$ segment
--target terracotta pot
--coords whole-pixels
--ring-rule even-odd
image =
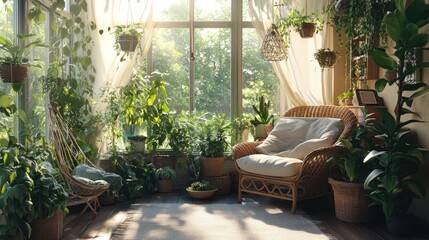
[[[195,191],[190,189],[192,188],[189,187],[185,189],[187,190],[187,191],[191,197],[199,199],[204,199],[212,197],[217,190],[218,189],[203,191]]]
[[[163,193],[167,193],[172,191],[173,185],[173,181],[171,180],[158,180],[158,191]]]
[[[365,195],[363,184],[359,183],[350,183],[336,180],[332,178],[328,178],[328,182],[330,183],[333,190],[335,207],[335,214],[337,218],[343,221],[350,222],[368,222],[371,220],[370,211],[368,211],[368,206],[371,201],[369,197]]]
[[[316,27],[315,23],[303,22],[299,28],[299,33],[302,38],[309,38],[313,37],[315,32],[316,32]]]
[[[210,176],[222,176],[223,172],[224,162],[225,158],[223,156],[221,157],[206,157],[202,156],[200,157],[201,161],[201,169],[202,175],[203,177]]]
[[[119,44],[122,51],[129,52],[134,52],[139,42],[139,40],[137,36],[131,35],[120,35],[117,40]]]
[[[2,65],[0,68],[0,75],[4,82],[9,83],[21,83],[26,80],[27,76],[27,66],[23,65]]]
[[[273,128],[274,127],[270,124],[260,124],[255,127],[255,137],[258,139],[262,139],[267,137],[272,130]]]

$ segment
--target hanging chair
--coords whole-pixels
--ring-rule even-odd
[[[76,167],[82,163],[94,168],[98,168],[87,158],[78,144],[70,129],[65,122],[55,107],[54,103],[49,103],[49,124],[51,135],[51,139],[54,149],[54,154],[57,160],[58,166],[61,173],[64,178],[67,187],[72,197],[68,201],[67,206],[71,206],[81,204],[87,204],[80,213],[79,216],[85,212],[88,208],[91,209],[94,218],[97,214],[97,210],[100,206],[98,199],[98,197],[108,189],[110,185],[105,182],[83,181],[83,179],[74,176],[73,172]]]

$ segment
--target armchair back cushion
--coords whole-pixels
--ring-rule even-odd
[[[303,159],[306,155],[319,148],[332,146],[338,139],[344,128],[344,125],[341,119],[336,118],[290,117],[283,117],[278,122],[272,131],[263,142],[263,143],[255,148],[258,153],[291,158]]]

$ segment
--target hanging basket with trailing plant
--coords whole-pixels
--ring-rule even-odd
[[[316,31],[316,24],[312,22],[303,22],[299,27],[298,31],[301,37],[304,38],[309,38],[313,37]]]
[[[27,71],[28,73],[27,66],[25,65],[1,65],[0,70],[0,75],[3,80],[3,82],[8,83],[21,83],[25,81],[27,77]]]
[[[117,40],[119,44],[122,51],[129,52],[134,52],[139,42],[139,40],[137,36],[136,35],[132,35],[124,34],[125,35],[120,35]]]
[[[331,50],[328,48],[324,49],[319,49],[314,55],[315,59],[318,61],[319,65],[323,68],[328,68],[333,67],[334,64],[338,61],[339,53],[339,52],[335,50]]]

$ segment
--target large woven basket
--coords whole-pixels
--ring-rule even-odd
[[[335,213],[337,218],[344,221],[349,222],[362,223],[370,221],[368,206],[371,201],[369,197],[365,195],[364,190],[363,184],[357,183],[350,183],[336,180],[332,178],[329,178],[328,181],[331,185],[334,193]]]
[[[201,162],[201,169],[202,175],[203,177],[218,176],[222,176],[223,172],[224,162],[225,158],[223,157],[205,157],[201,156],[200,158]]]
[[[218,195],[226,195],[230,193],[231,187],[231,179],[229,175],[225,175],[221,176],[213,177],[205,176],[207,177],[202,177],[202,180],[206,180],[207,181],[218,189],[215,194]]]

